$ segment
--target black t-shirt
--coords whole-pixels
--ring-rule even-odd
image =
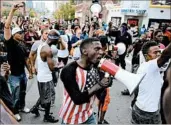
[[[23,74],[25,72],[24,69],[24,68],[26,64],[26,60],[28,56],[28,55],[25,45],[22,43],[20,43],[14,40],[12,36],[8,41],[5,41],[5,43],[7,50],[7,54],[8,62],[11,68],[11,74],[17,76]]]
[[[127,49],[128,47],[128,46],[132,44],[132,39],[131,35],[127,32],[125,32],[123,36],[121,36],[116,39],[116,43],[114,44],[116,44],[120,42],[125,44]]]
[[[90,95],[89,97],[88,93],[88,89],[92,88],[93,86],[99,82],[101,76],[98,71],[94,68],[90,69],[84,69],[78,65],[76,61],[74,61],[64,67],[61,72],[61,79],[63,83],[66,90],[70,96],[73,101],[79,105],[82,104],[89,102]],[[78,74],[77,75],[77,70],[83,70],[85,72],[84,75],[86,83],[85,87],[84,88],[83,93],[80,89],[77,82],[76,77]],[[102,88],[101,90],[100,90],[96,92],[96,96],[100,98],[101,94],[103,90]]]
[[[13,111],[13,106],[12,95],[11,95],[7,84],[5,80],[5,78],[0,75],[0,97],[10,110]]]

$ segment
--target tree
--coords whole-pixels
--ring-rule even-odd
[[[32,9],[30,9],[29,14],[30,17],[33,18],[36,16],[36,12]]]
[[[10,9],[3,9],[2,12],[2,16],[6,16],[7,17],[9,15]]]
[[[19,11],[15,11],[14,16],[21,16],[23,14]]]
[[[57,9],[56,12],[54,14],[55,19],[58,19],[71,20],[75,18],[75,6],[70,3],[72,2],[68,2],[64,4],[60,4],[62,5],[60,6],[58,11]]]
[[[75,0],[71,0],[69,1],[71,5],[74,5],[75,4]]]
[[[2,10],[2,16],[6,16],[6,18],[9,14],[10,10],[9,8],[6,8]],[[20,11],[15,11],[14,16],[21,16],[22,14],[22,12]]]

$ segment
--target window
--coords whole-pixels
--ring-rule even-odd
[[[121,17],[111,17],[111,21],[113,22],[113,26],[118,27],[121,25]]]
[[[151,2],[150,7],[154,7],[165,8],[170,8],[171,6],[171,0],[151,0]]]

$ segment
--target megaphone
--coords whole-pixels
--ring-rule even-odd
[[[110,61],[103,58],[104,59],[101,59],[99,64],[98,66],[100,69],[101,70],[108,73],[113,76],[115,77],[115,79],[121,82],[128,88],[130,94],[131,96],[134,91],[138,86],[143,79],[145,75],[146,74],[134,74],[122,69],[122,68],[119,67]]]
[[[126,49],[126,47],[124,43],[118,43],[118,44],[114,46],[112,45],[109,46],[109,50],[112,51],[117,51],[118,55],[121,55],[125,53]]]

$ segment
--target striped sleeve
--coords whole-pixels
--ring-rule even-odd
[[[76,69],[78,66],[76,62],[73,62],[71,63],[65,67],[63,69],[61,72],[61,79],[63,83],[66,90],[70,96],[72,100],[74,103],[74,104],[78,105],[82,104],[87,103],[89,102],[89,98],[90,98],[88,94],[88,91],[82,92],[81,92],[74,76],[76,76]]]

